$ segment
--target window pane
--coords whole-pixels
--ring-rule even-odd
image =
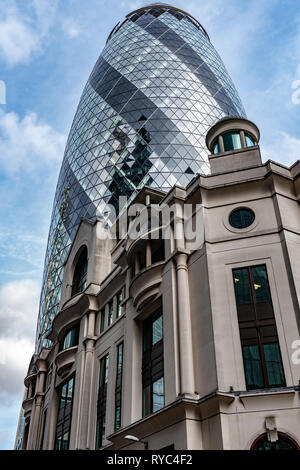
[[[122,310],[121,303],[123,299],[123,296],[121,291],[117,296],[117,318],[119,318],[122,314]]]
[[[266,269],[265,266],[260,266],[252,268],[252,272],[254,284],[254,288],[256,297],[256,302],[270,302],[271,300],[270,292],[269,287]]]
[[[105,310],[104,308],[101,312],[101,317],[100,332],[101,334],[104,330],[105,326]]]
[[[229,151],[239,149],[242,147],[241,143],[240,134],[238,133],[228,133],[223,135],[224,149],[225,151]]]
[[[102,423],[102,431],[101,435],[102,439],[101,445],[102,445],[105,438],[105,434],[106,420],[106,413],[103,414]]]
[[[68,401],[72,401],[73,393],[73,377],[68,383],[68,390],[67,399]]]
[[[117,408],[116,406],[115,415],[115,428],[116,430],[120,428],[121,424],[121,409],[119,405]]]
[[[76,328],[71,329],[66,335],[64,340],[63,349],[67,349],[75,346],[78,345],[79,328],[78,327],[74,327]]]
[[[149,385],[143,389],[143,418],[151,413],[151,386]]]
[[[250,227],[253,223],[255,219],[255,215],[251,210],[247,209],[238,209],[240,210],[235,210],[230,216],[229,221],[231,225],[235,228],[240,229],[242,229]]]
[[[109,304],[108,322],[109,327],[113,322],[113,301],[110,301]]]
[[[66,405],[67,388],[67,384],[64,384],[61,390],[60,404],[59,408],[61,409],[65,407]]]
[[[102,416],[97,419],[96,436],[96,448],[98,449],[102,447],[104,439],[105,439],[105,425],[106,417],[105,412]]]
[[[154,345],[161,340],[162,340],[163,336],[163,325],[162,316],[159,317],[159,318],[155,320],[152,324],[152,345]]]
[[[258,346],[244,346],[243,349],[244,364],[245,368],[246,383],[248,389],[258,389],[263,387],[263,379],[261,367],[261,363]]]
[[[118,347],[118,354],[117,371],[117,375],[123,374],[122,373],[123,357],[123,343],[121,343]]]
[[[56,441],[55,450],[61,450],[61,443],[62,439],[61,437],[57,437]]]
[[[248,274],[248,270],[246,269],[238,269],[240,270],[235,270],[233,271],[234,277],[234,281],[235,289],[237,304],[240,305],[251,304],[251,297],[249,279]]]
[[[245,141],[246,147],[251,147],[255,145],[255,144],[251,136],[247,134],[245,134]]]
[[[109,363],[109,355],[106,356],[105,365],[105,383],[109,382],[108,381],[108,377]]]
[[[162,408],[164,407],[164,378],[162,377],[157,381],[153,383],[153,412],[157,411]]]
[[[109,360],[109,355],[107,355],[101,360],[100,365],[100,387],[102,387],[108,382],[108,378]]]
[[[96,435],[96,449],[98,449],[100,448],[102,444],[101,439],[102,430],[101,429],[102,419],[97,418]]]
[[[81,254],[80,255],[75,269],[73,281],[72,291],[72,295],[74,295],[81,292],[86,289],[87,274],[88,264],[87,255],[87,251],[86,247],[84,247]]]
[[[280,346],[276,343],[268,345],[264,345],[265,362],[266,364],[268,378],[269,386],[285,386],[285,381],[280,353],[279,347]]]
[[[218,142],[214,145],[213,152],[215,154],[219,154],[220,152],[219,144]]]
[[[61,445],[60,451],[61,450],[68,450],[68,442],[69,438],[69,434],[68,432],[64,434],[62,438]]]

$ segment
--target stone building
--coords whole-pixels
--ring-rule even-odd
[[[101,218],[93,221],[82,218],[65,262],[59,313],[54,319],[48,337],[52,345],[33,355],[25,382],[27,395],[23,405],[25,417],[24,449],[176,449],[231,450],[300,448],[300,402],[299,391],[300,363],[296,348],[299,340],[300,254],[300,161],[288,168],[272,161],[262,164],[259,143],[259,129],[251,122],[239,116],[220,119],[209,131],[206,138],[212,174],[195,176],[185,189],[176,185],[168,192],[145,186],[130,204],[140,204],[141,210],[135,216],[120,213],[114,226],[108,229]],[[153,205],[158,214],[171,209],[168,221],[161,216],[155,230],[149,223]],[[188,222],[201,235],[199,244],[195,246],[187,238],[185,227]],[[120,236],[122,216],[129,226],[125,236]],[[187,205],[192,208],[189,221],[184,213]],[[104,236],[115,232],[118,236]]]

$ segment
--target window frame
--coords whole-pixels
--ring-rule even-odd
[[[79,342],[80,324],[77,324],[68,329],[64,336],[63,337],[62,341],[60,343],[60,351],[63,351],[69,349],[73,347],[78,346]],[[72,331],[76,331],[75,336],[75,344],[73,344],[70,346],[65,347],[65,342],[67,337]]]
[[[96,439],[95,446],[96,450],[103,447],[103,441],[105,440],[106,420],[107,396],[107,389],[109,377],[109,353],[107,353],[100,359],[99,370],[99,382],[98,391],[97,408],[96,431]],[[104,366],[104,371],[102,370]]]
[[[117,302],[116,303],[116,319],[120,318],[122,316],[123,312],[123,306],[121,305],[124,299],[123,292],[123,287],[116,295]]]
[[[229,215],[228,220],[230,227],[240,232],[241,231],[246,230],[252,227],[256,220],[256,213],[251,208],[247,207],[239,207],[232,210]],[[242,227],[238,227],[232,224],[232,216],[237,213],[242,211],[247,212],[252,215],[253,215],[253,219],[251,223],[251,224]]]
[[[54,450],[67,450],[69,449],[71,430],[73,411],[74,396],[75,384],[75,373],[67,379],[62,383],[58,387],[57,391],[59,391],[59,403],[57,415],[56,428],[55,435]],[[61,448],[62,440],[60,440],[60,446],[58,446],[59,438],[61,438],[66,434],[68,434],[67,447],[65,448]],[[63,400],[64,402],[64,406],[61,406],[62,402],[62,392],[65,386],[66,388],[66,395]],[[70,401],[68,397],[69,393],[69,385],[72,381],[72,395]],[[62,432],[60,434],[59,430],[60,426],[62,428]],[[68,407],[69,403],[71,405]]]
[[[237,313],[244,369],[245,379],[247,390],[259,390],[286,387],[286,380],[279,339],[270,286],[267,265],[265,264],[254,264],[249,266],[240,266],[232,269],[232,275]],[[262,376],[262,386],[252,387],[248,382],[246,371],[246,364],[244,348],[252,346],[257,346],[259,355],[259,363]],[[266,360],[264,347],[270,345],[276,345],[278,346],[278,350],[282,375],[283,381],[279,384],[270,384],[268,375],[267,360]],[[265,279],[268,292],[268,299],[264,302],[257,302],[255,286],[256,286],[253,274],[253,270],[258,268],[264,268],[266,276]],[[248,284],[250,302],[243,303],[239,303],[236,285],[236,275],[237,271],[246,271]],[[256,339],[251,337],[250,330],[256,333]],[[246,316],[253,314],[253,319]],[[269,334],[271,330],[274,334]],[[247,332],[249,335],[247,339]]]
[[[165,407],[165,394],[164,371],[164,349],[163,344],[164,340],[163,329],[163,313],[162,308],[159,308],[143,322],[142,361],[142,416],[144,417],[148,416],[157,411]],[[158,410],[154,410],[154,392],[153,387],[160,379],[163,379],[163,405]],[[160,317],[162,320],[162,335],[161,339],[153,344],[153,325]]]
[[[76,262],[75,267],[73,273],[72,284],[72,288],[71,297],[83,292],[86,289],[87,285],[88,261],[88,250],[86,245],[83,245],[78,252],[76,258]]]
[[[107,326],[109,327],[113,324],[114,320],[114,298],[112,298],[108,303],[108,309],[107,322]]]
[[[117,353],[116,358],[117,356],[116,367],[116,371],[115,394],[115,403],[114,424],[114,428],[115,432],[119,430],[121,428],[122,424],[122,384],[123,380],[124,358],[124,340],[117,345],[116,349]],[[119,371],[119,353],[120,347],[122,351],[121,356],[121,371]],[[117,409],[119,409],[120,419],[119,417],[119,422],[117,425]]]

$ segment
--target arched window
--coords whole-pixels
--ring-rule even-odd
[[[64,338],[61,344],[61,349],[64,350],[78,345],[79,333],[79,326],[77,325],[69,330],[64,337]]]
[[[268,439],[267,433],[265,433],[257,439],[256,440],[253,444],[251,448],[251,450],[299,450],[299,447],[294,440],[293,440],[288,436],[282,433],[278,433],[278,440],[275,442],[270,442]]]
[[[87,269],[88,265],[87,254],[87,249],[85,246],[82,250],[76,265],[73,279],[72,290],[72,295],[74,295],[81,292],[85,290],[86,286],[87,278]]]

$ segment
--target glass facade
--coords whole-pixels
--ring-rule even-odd
[[[168,191],[175,184],[186,186],[197,173],[209,174],[208,154],[204,139],[208,129],[220,119],[229,115],[246,116],[237,92],[219,56],[201,25],[189,15],[169,6],[160,5],[147,7],[127,15],[126,19],[112,31],[84,89],[70,132],[56,190],[46,255],[37,334],[37,350],[48,343],[45,339],[54,317],[58,314],[64,263],[81,218],[110,218],[105,205],[117,205],[120,194],[132,198],[145,185]]]

